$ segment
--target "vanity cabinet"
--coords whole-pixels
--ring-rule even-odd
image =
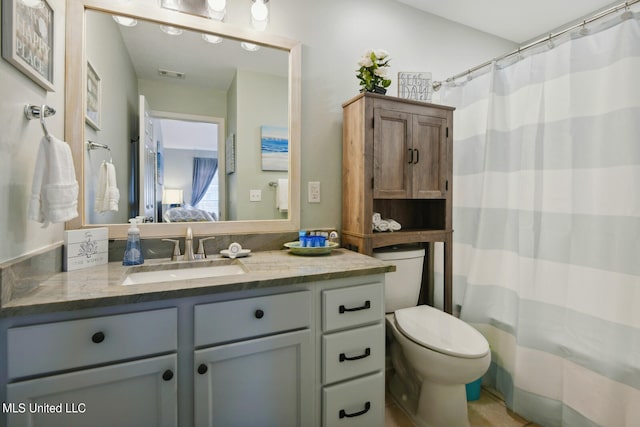
[[[384,297],[383,282],[375,282],[344,288],[322,290],[322,427],[353,426],[365,427],[384,426],[384,400],[384,368],[385,360]]]
[[[249,426],[282,427],[309,426],[313,424],[313,365],[311,325],[313,309],[311,291],[301,291],[289,293],[199,305],[194,308],[195,347],[194,360],[195,375],[194,386],[195,426]]]
[[[343,175],[342,241],[344,246],[368,255],[376,248],[408,243],[444,242],[444,310],[452,313],[452,270],[451,266],[452,222],[452,140],[453,108],[444,106],[370,93],[363,93],[343,104]],[[402,230],[391,232],[378,232],[373,230],[373,213],[379,213],[382,218],[391,218],[401,224]],[[429,268],[423,268],[424,273],[428,275]]]
[[[7,426],[99,426],[130,425],[177,426],[177,310],[173,308],[139,313],[131,313],[12,328],[7,331],[7,363],[10,382],[7,386],[7,400],[11,405],[7,418]]]

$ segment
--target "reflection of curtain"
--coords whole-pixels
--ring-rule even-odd
[[[195,157],[193,165],[192,190],[191,205],[195,207],[199,203],[206,193],[213,178],[217,170],[218,159],[214,158],[205,158]]]
[[[510,65],[498,63],[489,72],[457,86],[443,87],[441,102],[456,107],[454,155],[454,279],[463,319],[477,327],[492,345],[492,364],[483,381],[504,394],[508,407],[542,426],[640,426],[640,157],[640,23],[637,18],[612,22],[582,38],[576,34],[549,50],[548,46]]]

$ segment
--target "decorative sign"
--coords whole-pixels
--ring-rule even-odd
[[[65,231],[64,244],[64,271],[71,271],[108,263],[108,230],[105,226],[101,228],[96,228]]]
[[[43,0],[38,6],[30,7],[20,0],[2,0],[2,57],[47,91],[54,91],[53,79],[54,63],[54,11],[47,0]]]
[[[401,98],[409,99],[426,102],[430,102],[431,100],[433,90],[432,87],[432,77],[430,72],[398,72],[398,96]]]

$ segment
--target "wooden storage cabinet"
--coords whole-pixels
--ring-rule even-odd
[[[453,108],[371,93],[363,93],[343,104],[343,191],[342,240],[344,246],[368,255],[376,248],[406,243],[443,242],[445,246],[444,263],[445,287],[444,291],[445,311],[452,313],[452,271],[451,267],[452,219],[452,140]],[[401,224],[402,230],[393,232],[373,232],[373,212],[380,213],[383,218],[392,218]]]
[[[384,330],[384,292],[382,281],[337,289],[322,290],[322,382],[322,427],[346,426],[384,427],[384,365],[385,361]]]

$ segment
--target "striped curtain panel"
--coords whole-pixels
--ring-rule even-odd
[[[509,408],[543,426],[640,426],[640,22],[627,13],[626,20],[618,16],[585,34],[575,33],[508,62],[498,62],[482,75],[441,88],[440,103],[457,107],[454,118],[454,304],[461,305],[461,318],[482,331],[492,347],[492,365],[482,382],[502,393]]]

